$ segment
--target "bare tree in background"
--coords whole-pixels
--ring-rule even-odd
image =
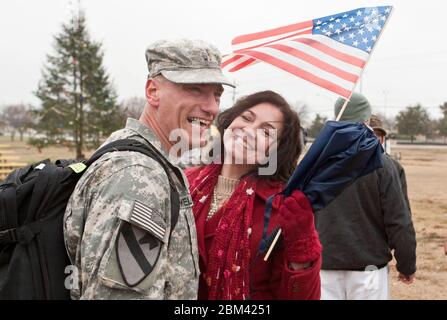
[[[20,141],[23,141],[23,136],[26,131],[32,126],[33,122],[33,118],[31,112],[29,108],[23,104],[16,104],[12,105],[9,105],[4,108],[1,116],[3,125],[10,131],[11,141],[14,141],[16,133],[17,131],[20,136]]]
[[[316,114],[316,116],[314,120],[312,122],[308,130],[308,135],[313,138],[315,138],[317,137],[324,126],[327,120],[327,117],[321,116],[318,114]]]
[[[385,115],[383,113],[379,112],[372,112],[376,115],[381,119],[385,130],[390,133],[392,132],[396,132],[397,128],[396,127],[396,122],[395,118],[389,117],[385,117]]]
[[[3,115],[4,114],[0,114],[0,135],[3,135],[5,130],[7,129],[6,123],[5,123]]]
[[[298,101],[291,105],[291,106],[294,111],[298,114],[300,121],[300,122],[303,127],[307,123],[309,114],[308,110],[308,106],[303,102],[302,101]]]
[[[146,104],[146,99],[144,98],[135,96],[135,97],[130,98],[125,100],[121,103],[121,108],[125,115],[130,118],[139,119],[144,108]]]
[[[441,111],[443,114],[443,118],[439,119],[438,123],[438,127],[439,133],[444,139],[444,143],[446,141],[447,133],[447,102],[444,102],[440,107]],[[446,244],[446,251],[447,249],[447,242]],[[447,250],[446,253],[447,255]]]

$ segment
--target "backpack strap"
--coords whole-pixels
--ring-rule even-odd
[[[6,183],[1,185],[0,190],[1,195],[0,200],[0,247],[6,244],[15,243],[17,240],[17,229],[18,225],[17,208],[17,198],[16,191],[17,185],[14,183]]]
[[[5,183],[7,184],[2,184],[0,188],[0,192],[2,195],[0,198],[0,206],[2,214],[0,214],[0,230],[4,230],[17,227],[18,225],[17,202],[17,185],[14,183]]]
[[[139,141],[132,139],[121,139],[112,142],[100,148],[87,160],[83,163],[88,167],[106,153],[118,151],[132,151],[141,153],[155,160],[162,166],[166,173],[170,184],[171,221],[170,235],[169,240],[178,221],[179,214],[181,205],[192,205],[192,201],[189,195],[188,189],[184,183],[183,178],[178,168],[174,166],[154,147],[149,142],[149,145],[144,144]]]

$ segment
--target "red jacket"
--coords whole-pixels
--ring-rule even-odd
[[[250,238],[250,283],[250,299],[259,300],[284,299],[315,300],[320,299],[320,279],[321,257],[316,261],[313,262],[312,266],[306,269],[296,271],[289,269],[288,264],[284,256],[284,251],[280,242],[276,246],[266,263],[263,259],[264,255],[258,255],[259,247],[262,236],[262,232],[264,225],[264,209],[267,198],[283,189],[284,185],[279,183],[274,186],[265,183],[258,183],[254,203],[254,211],[252,217],[252,232]],[[205,223],[205,219],[196,219],[196,226],[198,243],[200,268],[202,273],[206,272],[206,268],[208,252],[214,237],[214,231],[216,230],[219,219],[219,211]],[[272,213],[268,231],[271,232],[274,227],[278,225],[277,218],[279,206],[277,201],[273,201]],[[200,276],[198,298],[202,300],[208,298],[208,288],[204,278]],[[196,178],[200,170],[194,169],[188,169],[185,174],[190,182]]]

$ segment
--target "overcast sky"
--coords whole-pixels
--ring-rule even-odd
[[[136,96],[144,96],[144,86],[147,73],[144,52],[148,44],[162,38],[192,38],[205,40],[214,44],[224,53],[230,52],[230,42],[235,36],[308,20],[362,7],[384,5],[394,5],[394,11],[377,45],[365,70],[361,83],[356,86],[369,98],[374,110],[393,116],[407,106],[420,103],[427,108],[432,117],[440,117],[439,105],[447,100],[447,45],[445,15],[447,11],[447,1],[441,0],[412,1],[406,0],[377,1],[373,0],[356,1],[312,0],[307,1],[285,0],[234,0],[217,1],[195,0],[186,1],[176,0],[82,0],[81,7],[85,10],[90,34],[93,39],[101,41],[105,55],[104,62],[120,100]],[[1,0],[0,5],[0,105],[23,102],[38,105],[39,101],[33,94],[41,77],[41,70],[47,53],[52,53],[53,36],[60,32],[62,23],[69,21],[71,10],[77,6],[78,0]],[[337,96],[314,85],[273,67],[263,64],[259,64],[229,75],[237,84],[236,97],[263,89],[276,90],[292,103],[306,103],[311,119],[317,113],[332,117],[332,108]],[[221,107],[230,107],[233,94],[232,89],[226,89]]]

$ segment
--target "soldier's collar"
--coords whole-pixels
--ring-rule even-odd
[[[151,129],[139,121],[135,119],[131,118],[128,118],[126,124],[126,128],[132,130],[136,132],[146,140],[152,144],[166,159],[170,159],[170,157],[167,151],[163,148],[161,142]]]

